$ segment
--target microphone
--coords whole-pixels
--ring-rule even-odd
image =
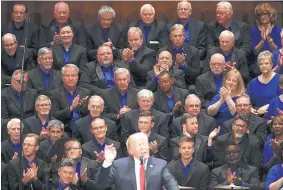
[[[144,164],[144,157],[142,156],[140,156],[140,161],[143,166]]]

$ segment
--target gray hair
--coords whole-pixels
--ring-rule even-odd
[[[200,102],[200,98],[195,94],[190,94],[186,97],[185,101],[185,105],[187,105],[189,100],[194,98],[199,100]]]
[[[47,128],[50,129],[52,127],[57,128],[61,128],[59,129],[64,130],[64,125],[60,120],[52,119],[54,120],[50,120],[48,123],[48,124]]]
[[[257,64],[259,64],[260,60],[265,59],[269,59],[269,60],[273,66],[273,55],[270,51],[266,50],[261,52],[258,54],[257,60]]]
[[[54,12],[56,10],[58,5],[61,4],[63,4],[67,6],[67,10],[69,11],[69,5],[65,2],[61,1],[61,2],[56,3],[54,7]]]
[[[73,160],[68,158],[63,158],[59,166],[59,168],[66,167],[71,167],[75,169],[75,164]]]
[[[145,4],[141,7],[140,12],[141,15],[143,11],[145,8],[151,8],[153,12],[153,14],[155,14],[155,10],[153,6],[150,4]]]
[[[227,8],[230,13],[233,13],[233,11],[231,3],[230,3],[226,1],[222,1],[218,3],[217,6],[222,7],[223,7]]]
[[[113,8],[109,6],[103,6],[99,9],[98,13],[98,17],[101,17],[99,16],[105,13],[112,13],[114,19],[116,15],[116,14]]]
[[[63,74],[65,69],[68,68],[74,68],[76,71],[78,75],[79,73],[79,68],[74,64],[70,64],[72,63],[68,64],[66,64],[63,68],[62,66],[61,73]]]
[[[140,36],[141,39],[143,39],[143,34],[140,28],[138,27],[130,27],[127,34],[128,36],[131,32],[132,33],[138,32]]]
[[[118,68],[114,73],[114,75],[121,73],[125,73],[124,72],[128,74],[130,77],[130,73],[129,70],[128,70],[125,68]]]
[[[37,102],[41,101],[48,100],[50,105],[51,105],[51,101],[49,97],[45,95],[40,95],[36,98],[35,103],[36,106]]]
[[[228,36],[232,37],[233,41],[234,40],[234,36],[233,32],[232,32],[228,30],[225,30],[221,32],[219,38],[220,40],[221,37]]]
[[[170,33],[176,30],[182,30],[183,33],[185,33],[184,26],[181,24],[177,24],[173,25],[170,31]]]
[[[17,41],[16,36],[14,34],[10,33],[6,33],[6,34],[2,36],[2,43],[4,43],[5,38],[6,38],[10,37],[14,39],[15,43]]]
[[[192,10],[192,7],[190,2],[186,0],[184,0],[180,1],[177,5],[177,11],[179,9],[180,3],[184,2],[188,4],[190,10]]]
[[[137,94],[137,97],[138,99],[142,97],[151,98],[154,100],[154,95],[152,91],[145,89],[140,90]]]
[[[14,124],[20,124],[21,122],[21,120],[17,118],[12,118],[7,124],[7,129],[8,129]],[[22,126],[23,128],[23,125]]]
[[[18,74],[23,75],[27,75],[28,77],[28,73],[24,71],[20,70],[22,69],[18,69],[14,71],[12,75],[12,78],[15,78]]]
[[[210,60],[209,64],[210,63],[212,62],[210,61],[216,57],[221,57],[221,58],[223,62],[221,63],[225,64],[225,58],[222,54],[218,53],[216,53],[212,55],[210,59]]]
[[[89,100],[89,104],[91,101],[98,100],[101,102],[102,106],[104,106],[104,102],[103,98],[97,95],[94,95],[90,97]]]
[[[45,54],[50,53],[52,54],[52,50],[51,49],[46,47],[43,47],[39,49],[37,57],[38,55],[38,57]]]

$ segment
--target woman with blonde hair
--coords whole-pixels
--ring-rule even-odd
[[[215,117],[217,126],[221,125],[224,121],[231,119],[235,115],[236,111],[235,104],[236,98],[245,93],[245,87],[243,79],[240,72],[236,69],[232,69],[224,76],[223,81],[222,87],[220,89],[219,93],[213,98],[208,107],[207,110],[208,115]]]
[[[280,75],[276,73],[272,70],[273,64],[273,57],[271,52],[267,51],[262,51],[258,56],[258,65],[261,73],[262,74],[257,77],[253,79],[252,80],[248,86],[247,93],[250,97],[252,105],[253,105],[253,112],[260,115],[265,114],[268,108],[270,101],[277,96],[281,95],[282,91],[279,86],[279,81]]]
[[[275,25],[275,24],[277,17],[277,13],[274,7],[271,5],[267,3],[261,3],[255,7],[255,13],[257,26],[254,26],[251,31],[252,35],[252,47],[255,53],[256,54],[257,54],[263,51],[268,50],[272,52],[276,50],[281,48],[280,39],[280,33],[281,29],[280,27]]]

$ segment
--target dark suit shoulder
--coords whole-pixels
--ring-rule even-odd
[[[9,147],[10,145],[10,141],[8,140],[4,140],[6,141],[1,142],[1,145],[2,151],[6,149],[5,147]]]

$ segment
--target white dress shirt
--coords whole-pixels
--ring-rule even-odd
[[[136,178],[137,190],[140,190],[140,170],[141,164],[140,166],[141,162],[140,159],[136,159],[134,156],[135,168],[135,174]],[[145,160],[144,163],[145,172],[146,172],[147,164],[147,160]]]

